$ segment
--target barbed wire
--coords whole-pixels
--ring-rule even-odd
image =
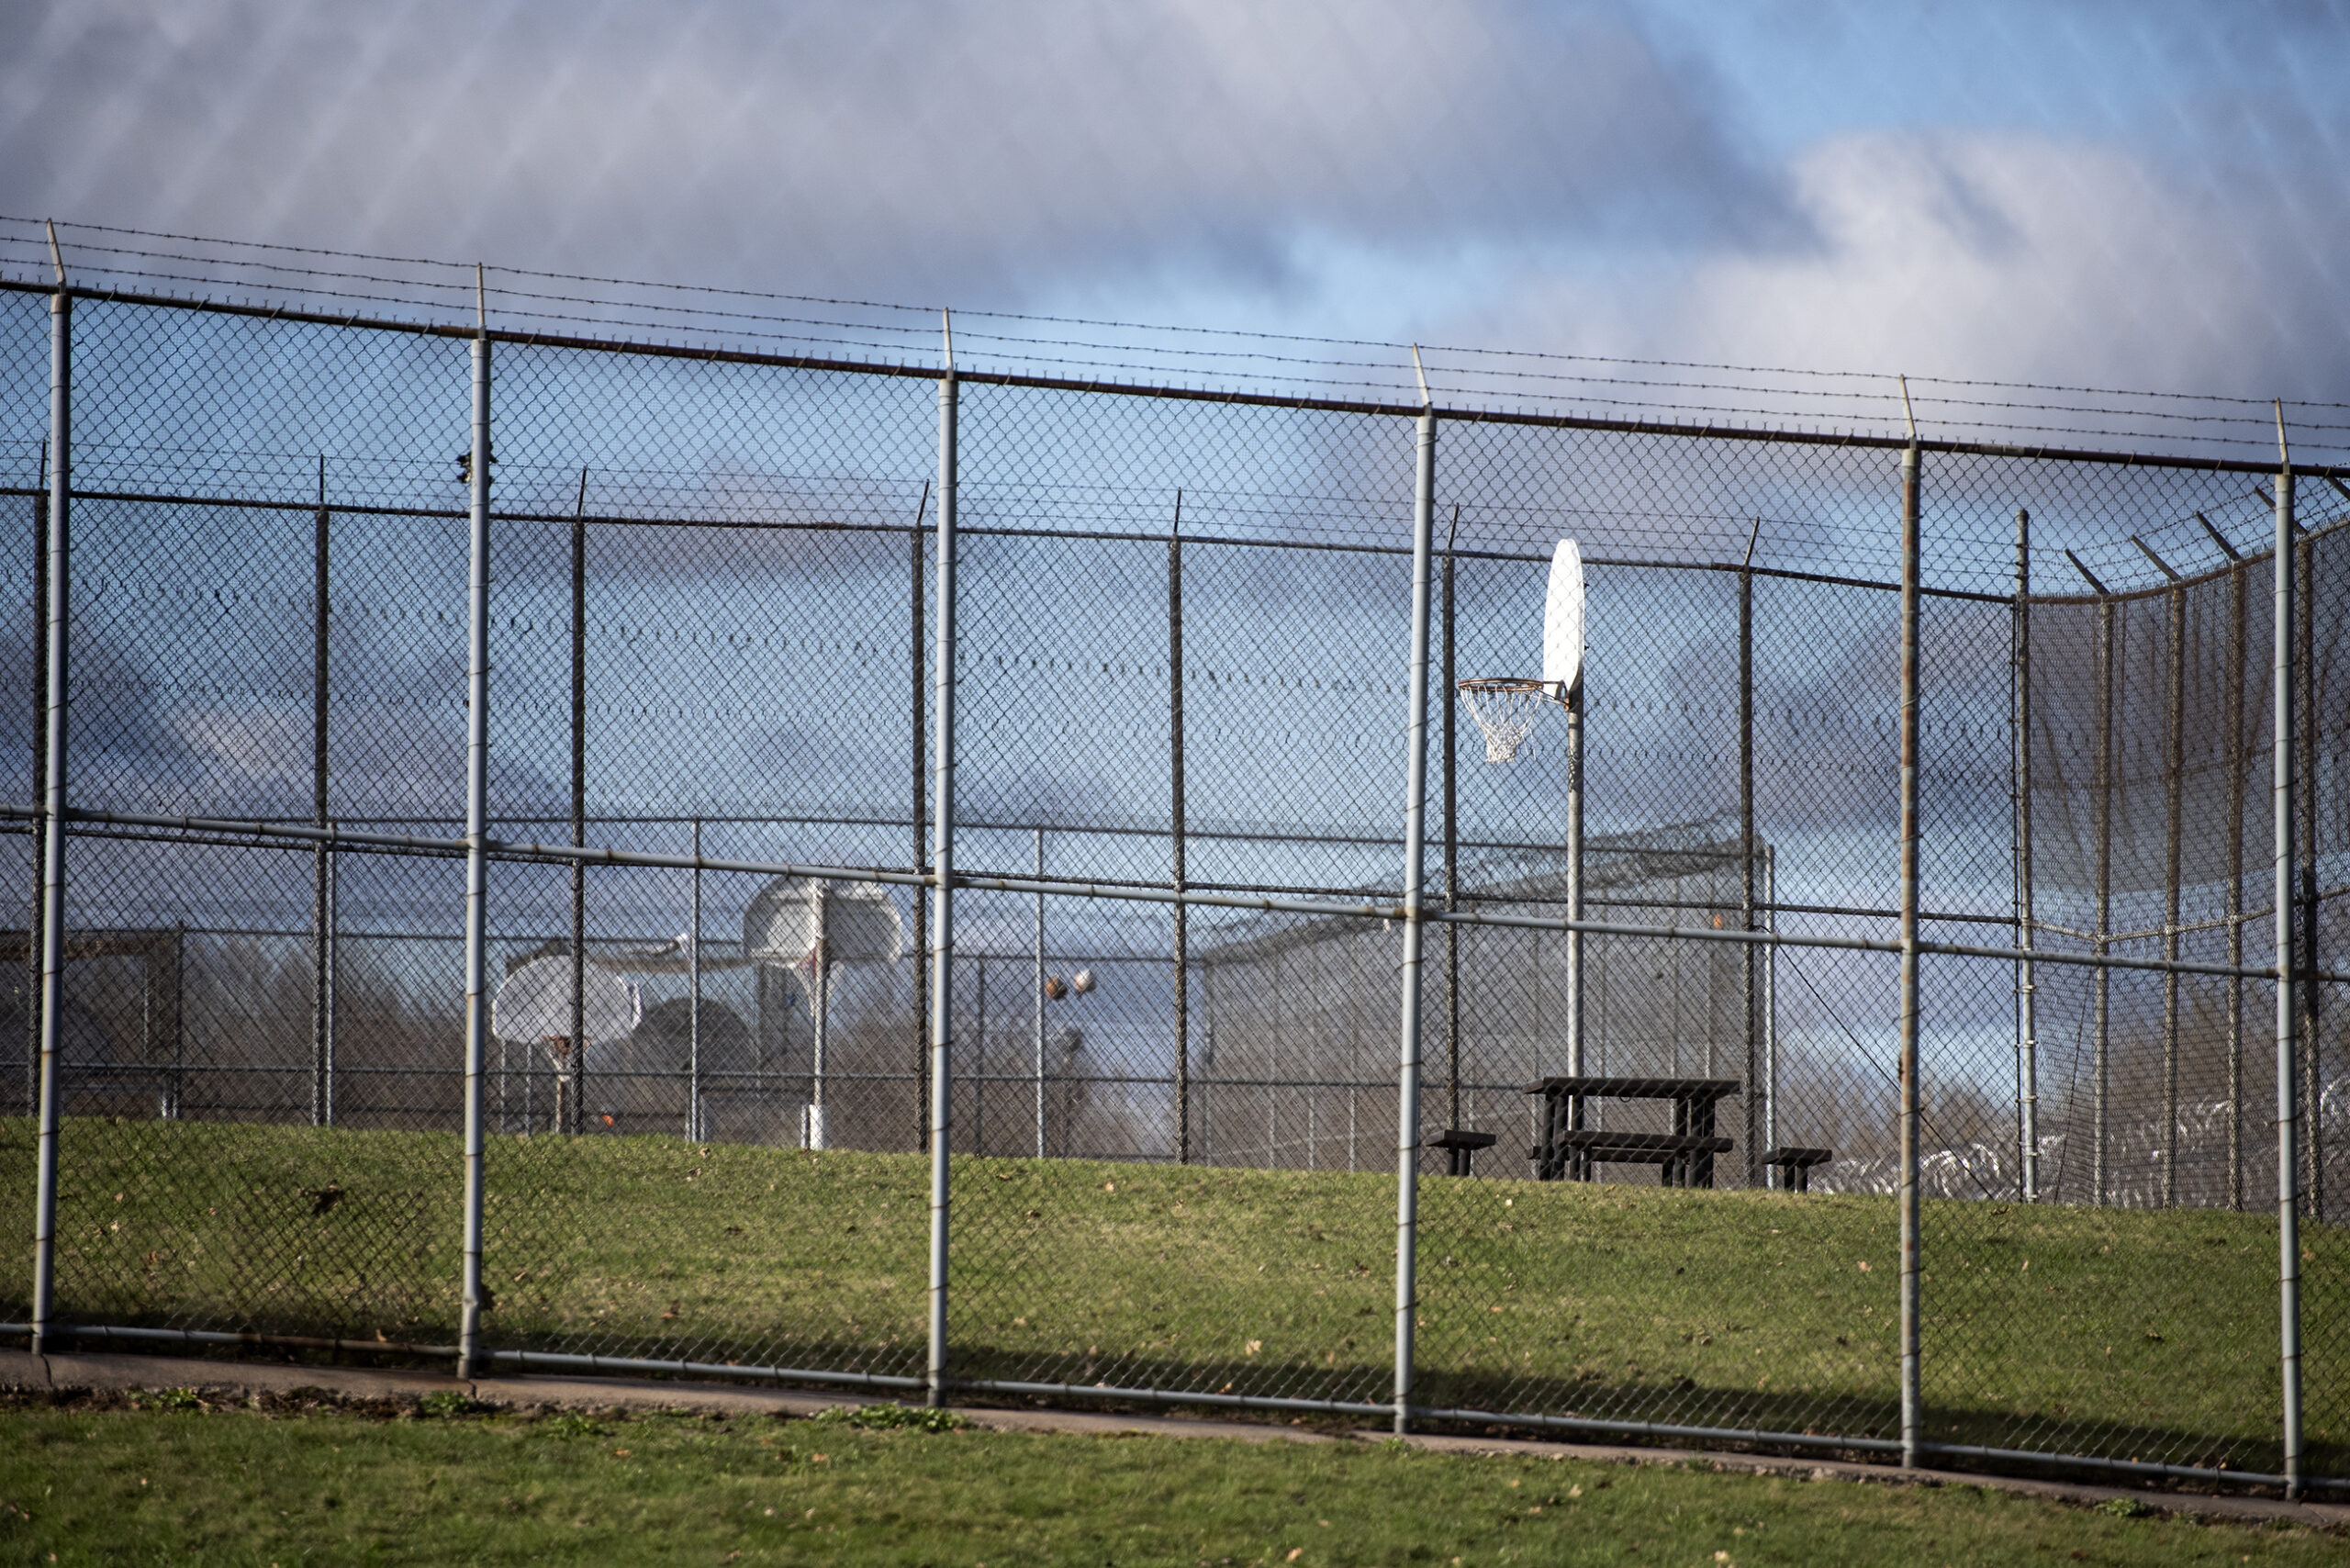
[[[1488,398],[1513,386],[1534,401],[1617,409],[1661,409],[1719,417],[1832,419],[1819,405],[1892,398],[1898,378],[1889,373],[1436,343],[1420,351],[1470,361],[1438,371],[1474,378],[1462,394]],[[1225,375],[1286,386],[1390,392],[1407,389],[1403,364],[1411,345],[1366,338],[1143,323],[1114,319],[968,308],[953,313],[967,319],[1080,329],[1128,335],[1124,343],[1006,332],[967,332],[966,342],[989,344],[1005,364],[1099,374]],[[404,276],[271,260],[282,256],[466,273],[471,264],[439,259],[243,241],[110,225],[66,223],[78,254],[265,273],[308,297],[389,308],[460,309],[474,277]],[[739,334],[753,342],[799,343],[888,355],[914,353],[931,326],[740,310],[502,287],[486,290],[510,300],[604,308],[604,313],[520,312],[522,319],[610,329],[661,325],[625,317],[675,318],[677,327],[740,321]],[[2120,427],[1993,420],[1933,421],[1949,429],[2089,437],[2124,435],[2143,422],[2164,440],[2211,443],[2233,438],[2193,435],[2177,426],[2267,427],[2271,421],[2253,413],[2034,402],[2018,398],[1940,398],[1914,400],[1942,409],[2109,417]],[[673,283],[502,266],[484,267],[484,274],[672,295],[928,317],[945,308],[890,301]],[[2270,408],[2270,398],[1918,375],[1914,386],[2034,393],[2252,409]],[[1757,386],[1671,377],[1506,368],[1494,361],[1704,373],[1860,386]],[[1753,406],[1609,398],[1540,389],[1543,384],[1727,394],[1754,399]],[[241,280],[164,268],[108,265],[106,275],[198,287],[233,286]],[[1166,338],[1382,352],[1382,360],[1284,353],[1238,346],[1195,347],[1146,340]],[[2350,422],[2287,418],[2287,431],[2317,435],[2350,431]],[[96,242],[83,234],[216,249],[219,255]],[[1390,378],[1264,373],[1279,365],[1392,373]],[[45,236],[0,233],[0,245],[33,249],[45,263]],[[424,299],[325,285],[355,284],[459,297]],[[2350,403],[2296,399],[2288,408],[2307,411],[2350,410]],[[34,226],[34,219],[0,215],[0,225]],[[808,328],[802,332],[743,330],[753,326]],[[1040,347],[1102,353],[1039,354]]]

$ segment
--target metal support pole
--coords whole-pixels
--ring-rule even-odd
[[[1168,554],[1171,885],[1179,895],[1187,888],[1188,823],[1186,789],[1182,563],[1181,534],[1182,491],[1176,491]],[[1191,1093],[1189,1043],[1189,975],[1188,906],[1178,902],[1172,912],[1175,1138],[1177,1163],[1189,1164],[1191,1158]],[[1043,1048],[1040,1025],[1038,1050],[1041,1062]],[[1043,1121],[1040,1099],[1039,1135],[1041,1142]]]
[[[2117,766],[2115,740],[2115,683],[2119,656],[2116,607],[2110,596],[2101,594],[2098,608],[2095,755],[2096,909],[2093,950],[2099,958],[2109,954],[2111,922],[2111,850]],[[2092,1084],[2093,1100],[2092,1202],[2106,1204],[2109,1194],[2109,970],[2099,967],[2091,971],[2093,999]]]
[[[936,570],[937,574],[934,692],[936,735],[934,808],[936,821],[932,884],[935,917],[932,935],[930,1092],[931,1174],[927,1398],[933,1407],[944,1406],[946,1393],[949,1193],[948,1138],[951,1121],[950,1090],[955,809],[954,773],[956,654],[957,455],[957,386],[951,363],[951,326],[946,340],[946,364],[938,389]]]
[[[464,956],[464,1210],[458,1377],[475,1378],[487,1364],[482,1356],[484,1162],[483,1078],[488,1033],[489,997],[487,981],[487,822],[488,651],[491,354],[477,268],[477,333],[471,345],[471,446],[470,454],[467,734],[465,797],[466,851]]]
[[[1902,500],[1899,749],[1900,916],[1899,1001],[1900,1283],[1900,1392],[1903,1467],[1918,1466],[1921,1415],[1919,1342],[1920,1218],[1919,1162],[1920,985],[1919,980],[1919,615],[1920,595],[1919,450],[1913,438],[1901,461]]]
[[[1585,834],[1584,830],[1586,686],[1571,693],[1566,714],[1567,817],[1567,918],[1577,921],[1585,919]],[[1587,1071],[1587,1025],[1585,1002],[1585,935],[1572,930],[1564,935],[1565,1025],[1568,1075],[1580,1075]],[[1573,1098],[1572,1126],[1583,1127],[1583,1100],[1578,1095]]]
[[[1459,908],[1457,791],[1456,785],[1456,713],[1458,695],[1455,658],[1455,559],[1453,551],[1460,509],[1455,504],[1442,567],[1441,638],[1442,784],[1444,827],[1444,909],[1449,913]],[[1460,930],[1456,924],[1444,924],[1448,1106],[1446,1127],[1460,1128]]]
[[[2228,968],[2241,970],[2244,959],[2243,904],[2248,751],[2245,724],[2251,704],[2247,700],[2249,567],[2240,563],[2231,570],[2232,596],[2229,663],[2225,691],[2227,740],[2229,873],[2225,891]],[[2244,1206],[2244,983],[2240,975],[2232,973],[2226,980],[2228,1127],[2227,1140],[2229,1206],[2240,1212]]]
[[[588,472],[583,465],[571,534],[570,721],[570,828],[573,846],[586,846],[587,675],[587,542],[584,505]],[[565,1099],[558,1092],[555,1132],[575,1134],[585,1123],[579,1109],[585,1083],[584,999],[586,959],[586,864],[575,861],[569,871],[572,1036],[567,1054],[568,1075],[574,1091],[568,1098],[570,1123],[565,1125]]]
[[[700,1142],[700,1059],[701,1008],[700,947],[702,939],[702,874],[699,863],[702,855],[702,824],[699,816],[691,823],[691,854],[697,864],[689,874],[689,920],[688,931],[688,1098],[685,1136],[688,1142]],[[820,1022],[818,1036],[818,1082],[821,1087],[822,1031]],[[822,958],[822,927],[820,915],[818,951]],[[821,1000],[818,1009],[821,1021],[822,1011]]]
[[[39,1005],[44,947],[42,943],[45,868],[37,842],[29,905],[25,980],[27,1034],[25,1040],[23,1108],[28,1118],[39,1117],[43,1012]],[[50,586],[49,441],[40,442],[37,492],[34,498],[33,622],[28,644],[37,650],[46,650]],[[39,651],[33,660],[31,732],[27,748],[31,761],[30,799],[38,806],[47,799],[46,738],[48,697],[46,654]]]
[[[1777,949],[1775,943],[1764,956],[1763,1046],[1765,1067],[1765,1089],[1762,1141],[1767,1148],[1779,1147],[1776,1114],[1779,1074],[1775,974]],[[1766,928],[1775,934],[1776,926],[1775,846],[1764,848]]]
[[[2295,525],[2298,584],[2295,647],[2297,698],[2300,704],[2297,776],[2300,824],[2297,845],[2299,884],[2301,995],[2298,1001],[2299,1037],[2303,1075],[2302,1103],[2311,1109],[2302,1135],[2303,1203],[2308,1215],[2321,1222],[2327,1218],[2324,1155],[2323,1084],[2318,1028],[2322,989],[2313,978],[2319,970],[2318,795],[2321,781],[2317,745],[2321,734],[2314,647],[2314,547]]]
[[[2031,635],[2030,513],[2020,508],[2016,514],[2016,592],[2012,643],[2012,709],[2014,716],[2015,874],[2018,1015],[2018,1110],[2020,1196],[2024,1203],[2037,1203],[2040,1195],[2040,1141],[2037,1126],[2037,989],[2032,954],[2037,934],[2034,906]]]
[[[2185,671],[2186,603],[2184,588],[2174,586],[2166,594],[2169,630],[2166,781],[2166,868],[2164,957],[2168,963],[2179,958],[2183,819],[2183,778],[2185,770]],[[2162,1206],[2176,1206],[2177,1198],[2180,975],[2172,970],[2164,975],[2164,1126],[2161,1145],[2163,1163]]]
[[[1739,579],[1740,719],[1739,781],[1741,855],[1741,929],[1750,932],[1757,928],[1756,826],[1754,788],[1754,695],[1751,543]],[[1741,952],[1744,1050],[1744,1118],[1745,1182],[1750,1188],[1762,1185],[1762,1097],[1760,1078],[1760,949],[1750,944]]]
[[[920,875],[928,867],[927,820],[926,675],[923,655],[926,633],[923,580],[923,518],[932,487],[925,481],[910,536],[910,714],[912,869]],[[915,1148],[928,1148],[929,1076],[928,900],[918,894],[913,901],[914,1008]]]
[[[812,1150],[829,1148],[826,1096],[828,1064],[832,964],[828,937],[829,887],[822,880],[810,883],[814,943],[811,957],[811,993],[813,1018],[811,1093],[802,1137],[803,1147]]]
[[[330,886],[333,853],[323,842],[314,851],[312,1125],[324,1127],[333,1123],[332,1039],[334,945]],[[329,723],[330,513],[326,504],[325,458],[320,454],[318,466],[318,507],[314,518],[313,649],[313,825],[322,828],[328,824],[330,787]]]
[[[50,1347],[54,1300],[56,1204],[59,1167],[62,1009],[65,938],[69,621],[72,470],[71,397],[72,296],[66,289],[61,263],[59,289],[50,299],[51,364],[47,605],[43,684],[47,700],[43,738],[42,866],[40,927],[39,1053],[33,1277],[30,1305],[31,1351],[38,1357]]]
[[[1394,1429],[1399,1435],[1408,1430],[1416,1306],[1416,1183],[1419,1152],[1422,956],[1425,929],[1421,917],[1424,873],[1431,568],[1437,424],[1433,409],[1423,409],[1417,428],[1405,801],[1404,817],[1402,1000],[1398,1088],[1398,1170],[1394,1364]]]
[[[2279,1325],[2283,1471],[2288,1498],[2300,1495],[2303,1458],[2300,1348],[2297,1044],[2294,871],[2296,857],[2296,739],[2298,661],[2295,657],[2294,480],[2288,465],[2279,470],[2275,499],[2273,726],[2272,747],[2275,926],[2277,1201],[2279,1248]]]
[[[1040,890],[1035,897],[1032,991],[1033,1012],[1033,1046],[1035,1127],[1035,1152],[1038,1159],[1046,1158],[1046,917],[1045,896]],[[1040,882],[1045,870],[1045,833],[1041,825],[1035,830],[1035,870]]]

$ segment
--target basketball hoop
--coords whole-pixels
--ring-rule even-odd
[[[1457,687],[1484,736],[1487,763],[1511,763],[1528,737],[1545,705],[1566,706],[1556,683],[1521,678],[1479,678],[1460,680]]]

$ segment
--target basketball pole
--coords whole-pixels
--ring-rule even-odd
[[[1416,1307],[1416,1192],[1420,1075],[1424,878],[1434,480],[1437,421],[1423,382],[1424,404],[1417,424],[1406,781],[1404,824],[1402,999],[1398,1087],[1398,1169],[1394,1366],[1394,1430],[1399,1436],[1408,1431]]]
[[[1584,856],[1585,697],[1579,682],[1566,701],[1568,793],[1567,807],[1568,868],[1568,918],[1578,923],[1585,919]],[[1566,1002],[1567,1071],[1572,1077],[1585,1073],[1584,933],[1572,929],[1566,934]],[[1572,1126],[1583,1126],[1584,1099],[1579,1095],[1571,1098]]]
[[[476,268],[477,322],[471,353],[471,442],[469,467],[468,700],[465,800],[466,846],[464,954],[464,1199],[458,1378],[476,1377],[484,1366],[480,1342],[483,1305],[484,1084],[489,1002],[486,973],[487,918],[487,815],[488,647],[491,361],[481,268]]]
[[[951,319],[942,312],[945,365],[938,389],[938,445],[934,700],[936,732],[933,893],[930,1120],[931,1171],[927,1402],[933,1408],[945,1406],[947,1366],[950,1080],[953,915],[955,692],[956,552],[958,392],[952,359]]]

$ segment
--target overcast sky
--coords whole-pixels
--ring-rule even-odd
[[[1581,4],[1501,0],[869,0],[791,4],[746,0],[0,0],[0,214],[786,291],[1384,338],[2326,399],[2350,395],[2350,11],[2332,4],[1690,0]]]

